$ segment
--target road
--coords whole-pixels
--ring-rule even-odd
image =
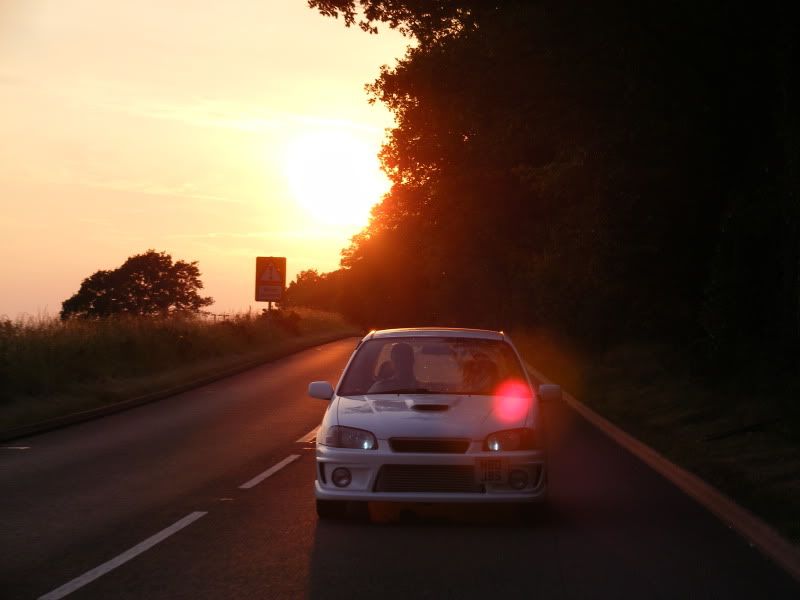
[[[536,523],[522,524],[510,507],[430,506],[413,511],[398,505],[371,505],[369,519],[318,523],[313,502],[313,443],[299,441],[319,423],[325,403],[304,396],[308,380],[336,380],[355,342],[347,340],[321,346],[169,399],[87,423],[5,444],[0,453],[0,597],[33,598],[55,591],[100,567],[109,571],[70,593],[69,598],[454,598],[478,597],[527,598],[800,598],[800,586],[699,505],[561,403],[546,404],[551,497]],[[265,471],[278,464],[286,464],[264,479]]]

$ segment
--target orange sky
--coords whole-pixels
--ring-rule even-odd
[[[136,0],[0,0],[0,247],[1,314],[15,319],[20,313],[57,315],[62,301],[78,290],[81,280],[98,269],[118,267],[128,256],[153,248],[187,260],[198,260],[208,294],[215,298],[217,312],[261,307],[252,300],[255,255],[287,255],[289,276],[305,268],[334,269],[350,237],[366,223],[369,204],[377,200],[387,184],[374,159],[392,116],[381,106],[369,106],[363,85],[377,78],[379,67],[402,55],[408,41],[390,30],[372,37],[307,9],[305,0]]]

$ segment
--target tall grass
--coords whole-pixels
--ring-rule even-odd
[[[138,318],[125,317],[97,320],[76,320],[64,322],[51,318],[34,318],[0,321],[0,413],[12,411],[15,423],[20,420],[19,412],[42,416],[39,408],[43,402],[62,403],[65,396],[75,398],[68,406],[84,408],[103,400],[119,399],[131,393],[151,391],[154,386],[175,383],[187,377],[245,360],[278,355],[316,341],[358,333],[338,315],[314,310],[297,308],[290,313],[275,311],[268,317],[258,314],[239,314],[225,320],[214,321],[200,317]],[[0,429],[11,424],[0,414]],[[46,410],[47,416],[54,410]]]

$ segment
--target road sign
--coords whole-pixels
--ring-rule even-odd
[[[256,264],[255,293],[255,300],[262,302],[280,302],[285,287],[286,277],[286,257],[256,257]]]

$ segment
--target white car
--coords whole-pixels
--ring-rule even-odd
[[[344,516],[348,502],[386,501],[393,502],[456,502],[533,503],[544,499],[548,484],[539,399],[561,397],[559,386],[543,384],[535,394],[521,359],[508,336],[500,332],[470,329],[418,328],[374,331],[363,337],[350,359],[335,390],[328,381],[309,384],[309,396],[330,401],[317,435],[316,452],[317,470],[315,488],[317,512],[320,518],[336,518]]]

